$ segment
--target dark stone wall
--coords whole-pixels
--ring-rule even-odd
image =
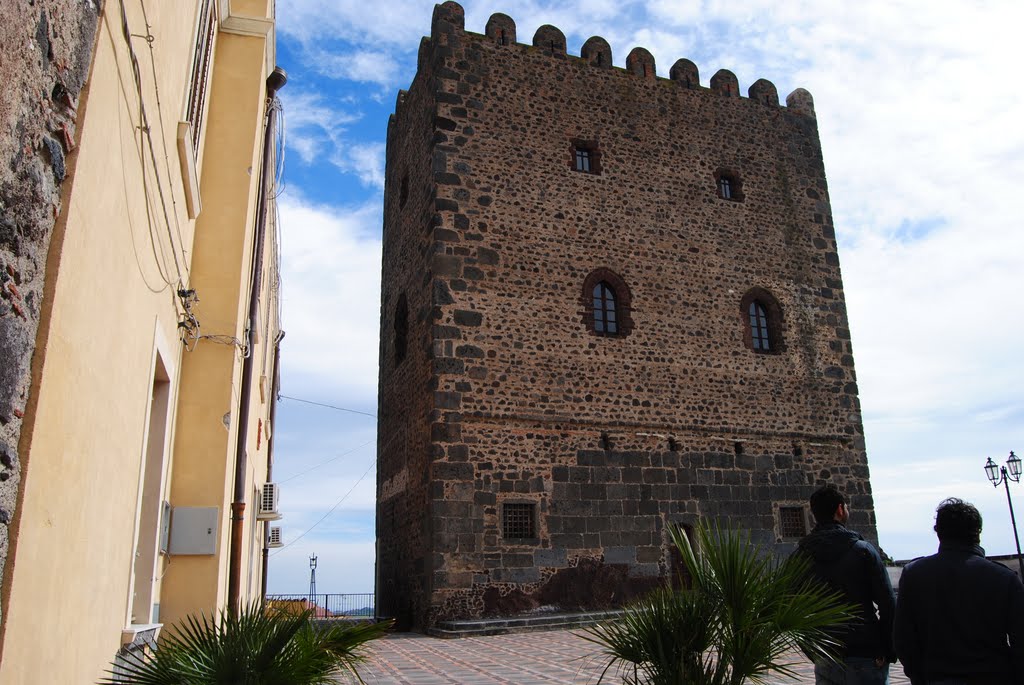
[[[379,579],[403,574],[396,557],[427,546],[423,582],[406,583],[396,599],[379,583],[380,601],[415,602],[414,624],[552,606],[567,608],[616,606],[665,579],[673,565],[666,526],[719,520],[750,531],[753,540],[785,553],[796,540],[780,535],[778,507],[803,505],[818,483],[834,482],[852,498],[853,526],[875,540],[874,517],[850,337],[820,145],[810,95],[800,90],[781,108],[770,82],[759,80],[744,99],[729,71],[716,74],[711,90],[685,79],[658,79],[650,53],[634,49],[626,70],[566,55],[553,39],[522,45],[463,31],[461,8],[450,2],[436,8],[431,39],[421,48],[420,69],[389,130],[381,340],[379,477],[385,485],[378,511]],[[629,335],[608,337],[593,334],[583,283],[601,268],[614,273],[629,290]],[[753,352],[743,306],[752,291],[771,295],[780,343],[771,355]],[[502,506],[509,502],[535,504],[538,534],[531,540],[504,540],[501,528]],[[395,368],[394,295],[406,291],[411,313],[408,358]],[[600,174],[572,171],[573,144],[596,146]],[[716,183],[725,174],[743,188],[740,202],[720,198]],[[410,191],[404,209],[394,196],[407,175]],[[406,491],[389,480],[406,467]],[[391,502],[401,502],[406,516],[389,516]],[[398,441],[402,431],[428,439]],[[423,479],[427,498],[410,487]]]
[[[99,10],[91,0],[38,0],[4,3],[0,34],[0,78],[4,85],[0,90],[0,600],[6,602],[5,571],[10,544],[9,526],[16,515],[22,467],[18,448],[29,394],[31,366],[39,324],[49,245],[56,221],[61,212],[61,189],[74,153],[80,97],[89,73]]]
[[[432,350],[435,344],[445,347],[446,328],[435,324],[435,310],[454,301],[448,284],[434,278],[432,230],[440,223],[430,171],[431,153],[434,143],[434,88],[432,70],[441,57],[422,51],[419,76],[408,92],[400,92],[388,127],[383,270],[392,276],[382,284],[377,486],[377,565],[378,611],[397,618],[400,629],[412,627],[415,616],[426,614],[431,589],[429,569],[431,562],[431,464],[434,455],[431,430],[432,393],[436,385],[436,373],[458,371]],[[396,350],[396,333],[408,341]],[[402,160],[416,160],[411,168]],[[434,356],[441,358],[435,369]]]

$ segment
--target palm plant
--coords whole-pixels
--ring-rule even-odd
[[[363,683],[355,667],[366,658],[364,647],[367,642],[383,635],[391,626],[390,622],[376,623],[341,621],[320,626],[313,624],[310,609],[297,614],[274,610],[266,610],[257,603],[244,608],[237,616],[223,610],[216,620],[207,615],[189,616],[148,656],[131,652],[102,683],[127,685],[323,685],[337,682],[336,677],[346,673]]]
[[[837,646],[832,629],[853,619],[854,607],[842,604],[840,597],[810,578],[806,560],[793,557],[780,561],[751,544],[748,536],[729,529],[699,527],[696,531],[698,552],[680,528],[669,531],[690,575],[682,589],[663,588],[626,609],[622,619],[586,629],[587,639],[601,646],[608,661],[600,681],[615,667],[627,685],[739,685],[745,682],[762,683],[771,672],[796,677],[786,658],[796,648],[813,658],[833,656]]]

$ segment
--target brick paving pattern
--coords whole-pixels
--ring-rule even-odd
[[[371,644],[371,660],[359,669],[367,685],[596,685],[604,665],[598,647],[590,643],[573,631],[554,631],[446,640],[410,633],[396,634]],[[765,682],[769,685],[814,683],[812,666],[801,656],[794,653],[793,660],[800,677],[796,680],[774,677]],[[909,685],[897,664],[891,671],[890,685]],[[611,685],[622,682],[610,672],[603,682]]]

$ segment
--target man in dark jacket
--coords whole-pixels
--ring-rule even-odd
[[[844,527],[850,515],[844,496],[833,486],[819,488],[810,498],[810,507],[817,524],[812,532],[800,541],[798,552],[811,560],[813,573],[830,587],[840,593],[845,601],[858,607],[856,620],[836,631],[842,645],[841,658],[838,662],[820,660],[815,663],[816,685],[885,685],[888,681],[889,663],[896,661],[892,643],[892,631],[895,602],[892,586],[878,551],[860,535]]]
[[[1024,587],[1016,573],[1000,564],[987,560],[979,544],[983,520],[977,509],[969,503],[954,498],[943,501],[938,507],[934,529],[939,539],[938,554],[915,560],[905,567],[901,579],[895,629],[896,650],[912,685],[1024,685]]]

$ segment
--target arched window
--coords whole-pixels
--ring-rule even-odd
[[[403,361],[406,355],[407,347],[408,323],[408,304],[404,293],[399,296],[395,309],[393,325],[394,335],[394,362],[396,367]]]
[[[783,347],[782,332],[782,311],[778,301],[771,293],[762,288],[752,288],[741,298],[740,309],[744,324],[744,339],[748,348],[757,353],[770,354],[780,353]]]
[[[614,291],[607,282],[601,281],[593,288],[593,307],[594,331],[600,335],[615,335],[618,331],[618,321],[616,305],[616,299]]]
[[[772,347],[769,332],[767,311],[761,302],[757,300],[752,300],[748,309],[752,348],[756,351],[770,351]]]
[[[631,294],[624,280],[609,269],[602,268],[594,271],[585,278],[581,295],[582,317],[584,323],[591,334],[609,337],[625,337],[631,332],[633,324],[631,316]]]

